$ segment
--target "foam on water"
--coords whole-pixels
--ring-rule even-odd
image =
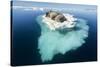
[[[87,24],[87,21],[83,19],[79,19],[78,18],[77,23],[74,29],[70,30],[63,30],[65,29],[61,30],[51,31],[45,23],[42,22],[43,18],[42,16],[38,16],[37,19],[38,22],[41,28],[41,36],[39,38],[38,42],[38,46],[39,52],[41,56],[41,58],[43,62],[52,60],[55,55],[59,53],[61,54],[65,54],[67,52],[72,50],[76,50],[77,48],[81,46],[85,43],[85,39],[88,37],[88,33],[89,27]]]

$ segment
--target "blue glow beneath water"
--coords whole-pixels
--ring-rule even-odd
[[[48,29],[47,25],[46,25],[42,22],[41,22],[43,18],[41,17],[43,16],[39,16],[38,19],[37,19],[42,29],[40,38],[39,39],[38,49],[40,50],[41,58],[44,63],[44,61],[48,61],[52,60],[55,55],[59,53],[64,54],[69,51],[71,50],[75,50],[79,47],[83,45],[84,42],[85,44],[85,40],[88,36],[88,34],[89,26],[88,26],[86,21],[82,19],[78,19],[76,27],[72,30],[65,30],[57,31],[59,30],[55,31],[50,31],[52,30]]]

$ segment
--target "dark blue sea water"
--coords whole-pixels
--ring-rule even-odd
[[[30,10],[26,10],[26,11],[23,9],[13,9],[12,12],[12,55],[11,59],[12,63],[10,64],[15,65],[30,65],[34,64],[35,65],[40,64],[44,64],[61,63],[77,62],[92,61],[96,61],[97,59],[97,19],[95,10],[94,12],[87,12],[89,11],[81,12],[73,12],[71,13],[75,15],[75,17],[77,17],[82,18],[88,21],[89,29],[89,35],[87,39],[86,38],[86,43],[82,46],[76,50],[75,51],[71,51],[67,53],[64,55],[59,54],[54,57],[52,61],[42,63],[41,58],[37,48],[38,46],[38,39],[41,34],[41,29],[39,25],[36,20],[37,16],[44,14],[44,12],[43,11],[35,10],[37,11]]]

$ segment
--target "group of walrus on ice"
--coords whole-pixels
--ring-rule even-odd
[[[72,16],[74,15],[68,14],[63,14],[59,12],[55,11],[51,11],[51,10],[47,12],[46,13],[43,17],[45,19],[43,21],[48,25],[51,30],[55,30],[62,27],[65,28],[73,28],[75,26],[76,22],[74,21],[78,20],[74,17]]]

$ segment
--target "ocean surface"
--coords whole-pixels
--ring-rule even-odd
[[[34,10],[28,9],[30,10],[25,10],[24,8],[20,8],[14,9],[12,7],[12,51],[11,64],[14,65],[29,65],[46,64],[63,63],[81,62],[88,61],[96,61],[97,59],[97,18],[96,11],[90,11],[89,13],[89,10],[81,12],[79,11],[78,13],[77,11],[71,12],[71,11],[67,13],[70,13],[74,15],[75,15],[75,17],[83,18],[83,19],[87,20],[87,22],[89,26],[89,32],[88,32],[89,34],[87,40],[86,38],[86,43],[80,47],[76,50],[74,51],[70,51],[63,55],[59,54],[58,54],[55,56],[54,56],[53,60],[46,62],[42,62],[40,55],[38,51],[40,51],[36,48],[38,48],[38,40],[41,35],[41,28],[36,19],[39,15],[41,15],[45,13],[45,11],[38,10]]]

